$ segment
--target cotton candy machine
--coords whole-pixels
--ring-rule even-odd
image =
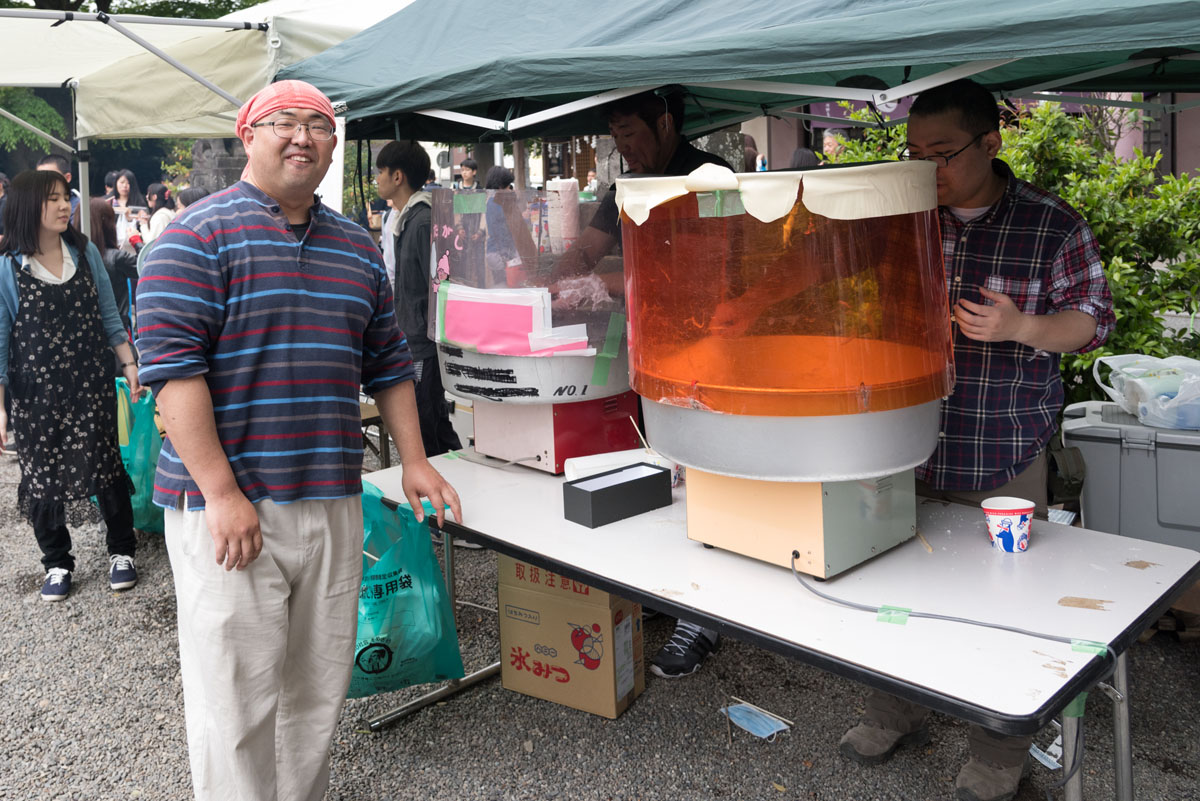
[[[801,570],[830,576],[913,535],[915,520],[912,468],[927,459],[937,443],[940,400],[952,390],[953,374],[948,305],[936,214],[935,167],[916,161],[800,171],[739,174],[708,164],[688,176],[619,179],[617,200],[622,209],[632,388],[646,400],[643,411],[649,444],[667,457],[688,467],[689,536],[786,565],[799,545],[798,527],[806,528]],[[776,518],[783,539],[768,546],[764,524]],[[758,486],[749,504],[747,481],[781,486]]]
[[[637,447],[637,433],[629,418],[637,416],[637,398],[629,389],[621,257],[609,257],[565,279],[556,279],[552,268],[572,246],[598,204],[579,201],[578,183],[564,180],[547,191],[490,190],[482,193],[434,189],[432,214],[434,275],[429,304],[429,335],[438,345],[443,385],[449,393],[473,401],[476,451],[552,472],[561,472],[566,458]]]

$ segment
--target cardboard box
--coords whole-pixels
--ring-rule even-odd
[[[670,505],[672,501],[670,469],[642,462],[617,468],[594,475],[563,483],[564,518],[570,521],[593,528]]]
[[[609,718],[618,717],[645,687],[641,605],[500,554],[498,559],[501,665],[502,684],[505,688]]]

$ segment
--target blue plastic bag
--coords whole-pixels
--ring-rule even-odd
[[[407,503],[394,512],[382,503],[382,491],[365,481],[362,497],[364,520],[364,570],[359,602],[355,657],[348,698],[358,698],[419,684],[463,677],[464,673],[452,608],[426,523],[418,523]],[[431,506],[425,502],[425,515],[435,514]]]
[[[164,532],[163,509],[153,503],[154,482],[162,441],[155,419],[156,405],[151,393],[146,391],[135,401],[131,399],[129,387],[125,379],[118,376],[116,383],[118,410],[118,432],[121,457],[134,489],[131,499],[133,511],[133,525],[135,529],[160,534]]]

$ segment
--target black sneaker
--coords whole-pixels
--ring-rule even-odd
[[[72,572],[62,568],[51,568],[47,573],[41,589],[41,600],[53,602],[65,600],[70,593]]]
[[[133,557],[124,555],[110,555],[110,587],[114,590],[123,590],[131,588],[137,584],[138,578]]]
[[[674,632],[669,640],[652,659],[650,669],[657,676],[664,678],[676,678],[692,674],[699,669],[704,659],[718,647],[719,635],[694,624],[678,620]]]

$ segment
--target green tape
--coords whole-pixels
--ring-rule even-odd
[[[486,208],[487,192],[469,192],[467,193],[455,193],[453,200],[453,213],[458,214],[480,214],[484,213]]]
[[[1088,653],[1099,655],[1105,655],[1108,651],[1107,646],[1103,643],[1093,641],[1073,639],[1071,643],[1073,651],[1077,652]]]
[[[911,609],[884,605],[879,608],[877,619],[878,622],[900,625],[906,625]]]
[[[610,317],[605,339],[602,349],[597,355],[591,381],[592,386],[605,386],[608,382],[612,363],[618,354],[625,326],[625,314],[613,312]]]
[[[459,453],[454,451],[449,451],[443,454],[444,458],[449,459],[455,460],[460,458]]]
[[[1086,700],[1088,693],[1084,692],[1078,695],[1063,711],[1063,717],[1080,718],[1084,716]]]
[[[725,217],[741,215],[745,213],[745,209],[741,199],[740,192],[735,190],[716,190],[712,192],[697,193],[698,216],[702,218]]]
[[[446,342],[445,331],[446,307],[448,296],[448,283],[445,279],[439,282],[437,298],[437,337],[439,342]]]
[[[447,279],[439,282],[437,298],[437,320],[436,325],[437,341],[449,345],[460,348],[466,351],[477,352],[477,346],[457,342],[447,337],[445,333],[446,307],[448,296],[448,288],[450,283]]]

